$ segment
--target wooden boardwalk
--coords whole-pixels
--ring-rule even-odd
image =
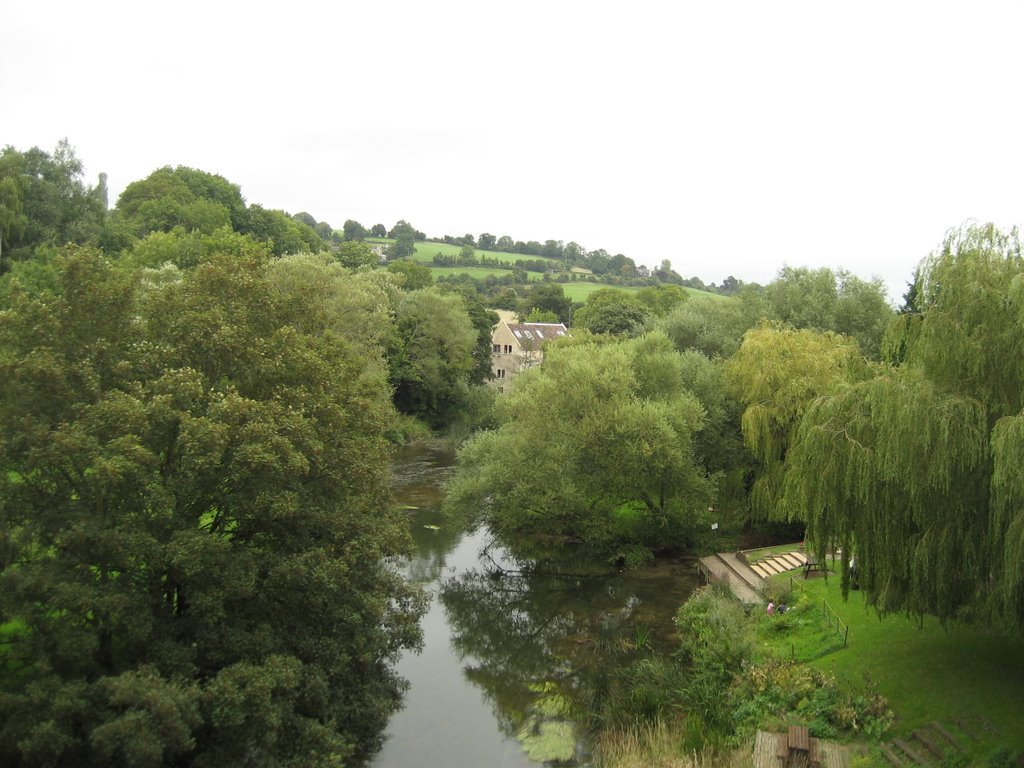
[[[744,562],[733,553],[719,553],[699,559],[697,568],[708,582],[719,582],[726,583],[741,602],[752,605],[761,602],[760,591],[764,581]]]
[[[758,730],[754,741],[753,762],[753,768],[786,768],[786,760],[778,756],[777,748],[779,735]],[[818,745],[821,768],[850,768],[850,754],[848,748],[834,742],[818,740]]]

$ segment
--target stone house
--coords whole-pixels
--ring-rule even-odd
[[[567,335],[567,329],[563,323],[519,323],[508,321],[501,321],[492,332],[492,385],[497,387],[499,391],[505,391],[517,374],[540,363],[543,358],[543,347],[545,343]]]

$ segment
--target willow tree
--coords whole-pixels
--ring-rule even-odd
[[[761,465],[751,493],[754,513],[772,519],[786,519],[789,513],[781,506],[782,484],[786,458],[795,433],[805,412],[815,399],[834,392],[851,382],[865,378],[870,370],[860,353],[855,340],[832,333],[765,324],[748,332],[739,350],[727,364],[727,373],[735,395],[745,406],[741,423],[745,443]]]
[[[810,402],[793,437],[785,468],[783,510],[808,521],[810,535],[820,550],[827,540],[842,540],[856,555],[860,582],[879,610],[1008,621],[1024,626],[1024,484],[1019,477],[1024,455],[1024,270],[1017,235],[986,227],[969,227],[950,234],[940,249],[921,264],[916,281],[916,305],[889,329],[884,348],[891,364],[874,377]]]
[[[476,434],[460,450],[458,472],[449,486],[447,506],[487,525],[512,545],[532,553],[563,550],[567,543],[588,548],[612,558],[643,559],[651,548],[685,547],[714,497],[714,487],[694,451],[694,436],[705,424],[705,412],[697,398],[684,388],[682,360],[665,335],[657,333],[626,342],[568,339],[547,349],[544,365],[520,375],[511,393],[499,400],[497,409],[498,429]]]

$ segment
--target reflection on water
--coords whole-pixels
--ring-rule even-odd
[[[395,497],[408,510],[416,554],[403,566],[408,577],[422,584],[433,599],[423,622],[424,648],[420,654],[406,654],[397,671],[410,682],[404,708],[390,721],[385,745],[372,764],[377,768],[412,766],[534,766],[526,751],[539,760],[556,755],[586,762],[586,740],[580,713],[599,703],[617,669],[628,663],[645,646],[667,651],[675,645],[671,617],[697,584],[692,564],[683,562],[662,563],[642,571],[596,577],[554,573],[559,566],[536,570],[529,563],[515,562],[483,532],[466,533],[445,523],[439,512],[441,483],[452,472],[453,453],[433,446],[407,448],[393,466]]]

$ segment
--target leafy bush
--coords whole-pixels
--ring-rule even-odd
[[[751,631],[750,622],[742,606],[724,585],[711,585],[694,593],[677,612],[676,623],[681,635],[681,649],[698,666],[708,665],[727,670],[736,670],[753,655],[754,636]]]
[[[763,663],[746,667],[732,688],[731,695],[735,708],[738,731],[747,732],[774,720],[781,722],[795,719],[808,725],[813,735],[820,738],[835,738],[841,730],[850,733],[862,733],[872,739],[879,739],[892,724],[893,714],[886,699],[879,694],[867,680],[865,692],[857,694],[842,690],[833,677],[811,667],[788,660],[769,659]]]

